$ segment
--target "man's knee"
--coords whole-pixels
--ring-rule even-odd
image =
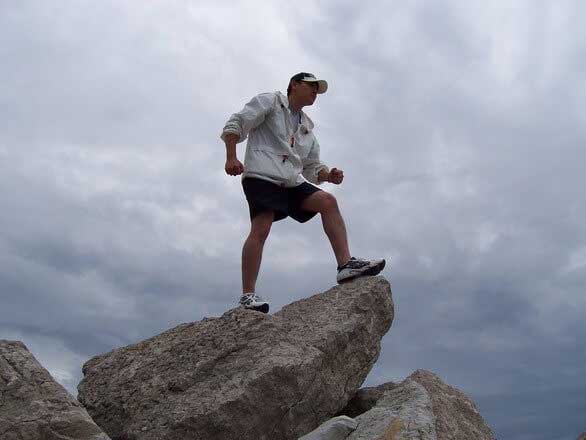
[[[302,209],[305,209],[309,211],[322,213],[326,213],[334,211],[338,209],[336,198],[331,194],[327,192],[323,191],[319,191],[314,193],[306,199],[302,205]]]
[[[321,204],[322,206],[322,212],[329,212],[333,211],[338,210],[338,207],[337,200],[334,195],[331,194],[327,192],[323,192]]]

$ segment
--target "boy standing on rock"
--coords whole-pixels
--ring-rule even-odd
[[[232,115],[226,123],[221,136],[226,146],[227,158],[225,166],[226,173],[233,176],[242,175],[242,184],[249,207],[251,222],[251,230],[244,244],[242,254],[242,283],[243,293],[240,299],[240,306],[268,313],[269,303],[255,293],[255,286],[260,266],[264,243],[269,234],[272,223],[290,216],[298,222],[304,223],[320,212],[324,230],[332,246],[337,262],[337,283],[345,282],[360,276],[378,274],[385,266],[385,259],[369,260],[351,257],[348,244],[345,224],[333,195],[315,186],[325,182],[340,184],[344,179],[343,171],[336,168],[329,169],[320,159],[320,148],[313,131],[314,124],[302,109],[314,103],[318,94],[324,94],[328,87],[326,80],[320,80],[310,73],[300,73],[293,76],[289,83],[286,96],[279,92],[263,93],[256,96],[239,112]],[[244,165],[237,159],[236,144],[248,138]]]

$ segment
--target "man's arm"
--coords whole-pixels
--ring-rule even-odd
[[[275,95],[271,93],[264,93],[257,96],[247,103],[241,111],[232,115],[226,123],[220,137],[225,142],[227,157],[225,167],[226,173],[233,176],[242,174],[244,170],[243,164],[238,160],[236,152],[236,144],[246,139],[249,132],[263,122],[266,115],[271,109],[275,99]]]
[[[329,181],[329,169],[320,159],[320,146],[312,132],[312,144],[308,156],[302,159],[303,167],[302,175],[311,183],[319,185],[324,182]]]
[[[241,111],[230,116],[222,131],[221,137],[223,141],[228,134],[237,134],[237,143],[244,141],[247,137],[249,132],[258,126],[264,121],[265,117],[271,110],[275,101],[276,97],[274,93],[263,93],[252,98],[244,107]]]
[[[325,169],[323,169],[319,171],[318,176],[318,181],[319,183],[323,182],[327,182],[329,178],[329,172]]]
[[[336,168],[329,169],[320,159],[320,146],[315,137],[312,133],[313,139],[313,143],[310,151],[307,157],[303,159],[303,175],[310,182],[318,185],[324,182],[338,184],[342,183],[344,177],[343,175],[343,171]]]
[[[340,184],[343,180],[344,176],[343,171],[336,168],[331,168],[333,169],[329,171],[325,169],[320,170],[318,174],[318,182],[328,182],[336,184]]]
[[[226,147],[226,160],[225,169],[226,173],[230,175],[235,176],[242,174],[244,170],[243,164],[238,160],[236,152],[236,146],[238,142],[240,135],[233,133],[226,133],[223,137]]]

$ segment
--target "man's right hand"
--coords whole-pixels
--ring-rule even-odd
[[[242,174],[244,170],[244,167],[242,163],[236,158],[231,158],[233,159],[227,159],[225,166],[225,170],[228,175],[235,176]]]

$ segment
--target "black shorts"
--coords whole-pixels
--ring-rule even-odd
[[[250,217],[251,219],[260,213],[266,211],[274,211],[274,221],[278,221],[289,216],[301,223],[306,222],[316,215],[316,212],[312,212],[300,209],[303,201],[312,194],[322,190],[306,182],[294,187],[283,187],[261,179],[253,178],[246,178],[242,180],[242,184],[249,206]]]

